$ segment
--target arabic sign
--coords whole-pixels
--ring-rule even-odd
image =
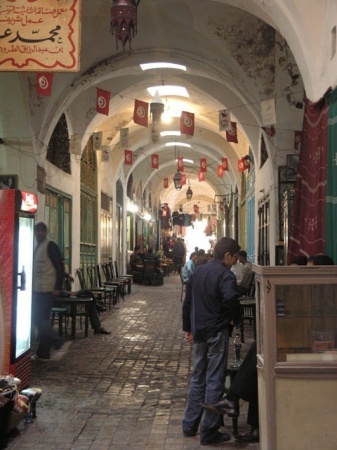
[[[79,71],[80,5],[81,0],[1,0],[0,9],[0,71],[49,71],[53,72],[64,71]]]

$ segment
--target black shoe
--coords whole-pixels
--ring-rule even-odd
[[[194,437],[196,436],[196,432],[190,431],[183,431],[184,438],[185,437]]]
[[[107,335],[112,334],[110,333],[112,332],[108,331],[102,327],[94,330],[94,334],[103,334]]]
[[[201,406],[205,409],[212,412],[219,414],[226,414],[230,417],[235,417],[239,416],[239,409],[238,402],[236,401],[231,401],[226,398],[215,404],[211,405],[200,403]]]
[[[211,437],[202,438],[200,441],[201,445],[205,445],[220,444],[230,440],[231,439],[229,434],[227,433],[223,433],[217,432],[217,434]]]
[[[246,443],[255,443],[259,442],[259,430],[255,428],[252,428],[249,432],[243,435],[239,435],[235,436],[235,438],[237,442]]]

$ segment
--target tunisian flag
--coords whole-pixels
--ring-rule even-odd
[[[148,111],[149,103],[138,100],[135,100],[134,109],[133,119],[136,124],[146,127],[148,127]]]
[[[182,111],[180,121],[180,131],[181,133],[193,136],[194,134],[194,113],[193,113]]]
[[[238,160],[238,168],[239,172],[243,172],[245,170],[250,168],[250,164],[249,160],[245,158],[242,158]]]
[[[52,89],[53,73],[38,73],[36,76],[36,91],[38,95],[45,96],[51,96]]]
[[[186,185],[186,174],[181,174],[181,185]]]
[[[231,122],[231,126],[229,130],[227,131],[226,132],[226,136],[227,142],[239,143],[238,142],[237,133],[237,126],[236,122]]]
[[[199,177],[198,175],[199,182],[204,181],[205,181],[205,172],[199,171]]]
[[[177,170],[180,171],[184,171],[183,157],[180,157],[180,155],[177,159]]]
[[[96,106],[96,110],[97,112],[105,115],[109,115],[109,114],[110,92],[97,88]]]
[[[168,183],[168,178],[164,178],[164,187],[165,189],[168,188],[169,182]]]
[[[200,161],[200,169],[202,172],[206,172],[207,170],[207,165],[206,158],[201,158]]]
[[[218,165],[217,168],[217,176],[221,178],[223,177],[224,171],[223,167],[222,165]]]
[[[152,154],[151,157],[151,167],[155,169],[158,169],[159,167],[159,159],[158,154]]]
[[[125,150],[124,153],[124,161],[125,165],[132,165],[133,163],[133,152],[130,150]]]
[[[222,158],[222,166],[224,171],[228,171],[229,169],[228,158]]]

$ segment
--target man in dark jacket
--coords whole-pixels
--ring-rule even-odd
[[[233,326],[238,323],[240,312],[240,306],[235,275],[231,272],[230,268],[237,260],[240,248],[236,241],[230,238],[223,237],[216,244],[214,250],[214,258],[207,263],[196,267],[187,286],[185,299],[183,303],[183,329],[186,339],[193,344],[194,357],[193,364],[194,368],[190,384],[186,408],[182,426],[185,437],[195,436],[201,421],[200,440],[202,445],[222,443],[230,439],[229,434],[218,432],[221,425],[219,415],[210,411],[204,411],[200,403],[214,404],[221,400],[224,392],[229,338]]]

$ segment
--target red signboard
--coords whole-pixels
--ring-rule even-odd
[[[71,71],[79,71],[80,67],[79,60],[80,44],[80,0],[1,0],[0,5],[0,71],[48,71],[52,72]]]

